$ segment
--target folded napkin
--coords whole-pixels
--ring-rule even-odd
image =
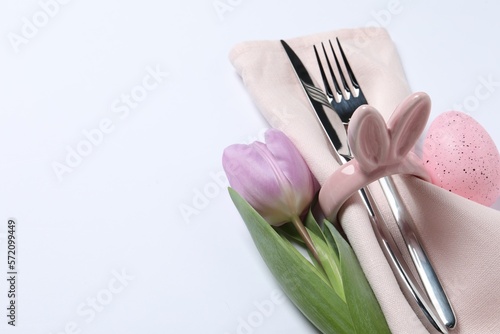
[[[417,226],[417,231],[455,310],[458,323],[454,333],[500,333],[500,251],[498,247],[500,240],[500,212],[468,200],[411,176],[396,176],[396,184]],[[248,41],[235,46],[230,54],[230,59],[260,111],[272,127],[278,128],[288,135],[300,151],[321,185],[338,166],[332,155],[332,151],[292,69],[279,41]],[[339,38],[359,82],[369,103],[380,111],[387,120],[397,105],[411,92],[397,51],[390,37],[383,28],[341,30],[286,40],[304,63],[317,83],[321,82],[311,45]],[[338,218],[378,299],[392,332],[397,333],[436,333],[413,302],[409,303],[403,295],[374,235],[365,209],[360,201],[353,197],[343,206]],[[371,189],[386,221],[392,223],[389,229],[397,231],[392,215],[377,185],[372,183]]]

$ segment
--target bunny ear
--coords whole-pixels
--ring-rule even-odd
[[[431,104],[430,97],[425,93],[419,92],[410,95],[398,106],[392,115],[388,123],[389,132],[391,133],[392,149],[392,153],[395,154],[395,158],[404,157],[412,148],[425,128],[430,112]]]
[[[354,113],[351,119],[349,127],[349,141],[353,155],[356,159],[363,170],[369,172],[386,162],[389,148],[389,136],[385,122],[380,113],[375,108],[365,105],[358,108]]]

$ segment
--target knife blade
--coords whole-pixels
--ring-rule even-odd
[[[281,40],[281,43],[291,63],[298,80],[301,84],[316,115],[324,131],[328,137],[332,145],[335,149],[336,157],[337,161],[341,164],[345,163],[351,155],[348,143],[348,139],[345,131],[343,122],[336,112],[330,109],[330,104],[326,96],[321,89],[317,88],[303,63],[294,51],[285,41]],[[327,112],[323,107],[323,105],[328,107]]]

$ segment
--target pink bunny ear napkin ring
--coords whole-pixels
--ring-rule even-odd
[[[332,218],[336,216],[343,203],[360,189],[385,176],[396,174],[406,174],[413,175],[430,182],[430,178],[427,173],[422,162],[416,154],[411,151],[419,137],[425,128],[430,112],[430,97],[424,93],[414,93],[405,99],[395,110],[386,124],[381,114],[373,106],[363,105],[354,112],[349,124],[348,141],[354,158],[340,167],[327,179],[319,193],[319,203],[326,217]]]

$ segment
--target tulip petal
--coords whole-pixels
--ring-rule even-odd
[[[229,181],[229,184],[249,202],[256,210],[272,224],[277,224],[289,220],[290,214],[288,209],[283,202],[283,190],[275,172],[275,167],[260,151],[268,149],[261,143],[254,143],[250,145],[243,145],[239,144],[230,146],[224,150],[222,162]]]
[[[275,162],[283,173],[294,190],[294,201],[293,206],[296,214],[300,214],[311,201],[314,195],[315,186],[313,177],[305,161],[298,150],[287,136],[281,131],[274,129],[270,129],[265,134],[266,143],[267,147],[274,157]]]
[[[259,142],[255,142],[249,145],[238,144],[230,146],[224,151],[222,162],[231,187],[239,193],[272,225],[278,225],[290,221],[292,217],[298,216],[308,207],[314,195],[315,185],[311,172],[299,152],[285,134],[275,129],[266,131],[266,144]]]

